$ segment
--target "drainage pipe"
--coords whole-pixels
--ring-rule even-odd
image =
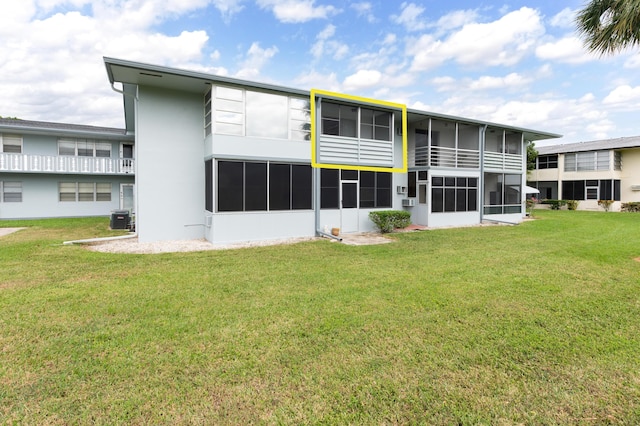
[[[323,237],[330,238],[336,240],[340,242],[342,241],[342,239],[341,237],[332,235],[333,234],[325,233],[325,232],[318,229],[317,228],[316,233],[319,235]]]
[[[131,239],[137,237],[137,232],[136,232],[125,235],[110,237],[106,237],[94,238],[78,240],[67,241],[63,242],[63,245],[83,244],[105,242],[118,240]]]

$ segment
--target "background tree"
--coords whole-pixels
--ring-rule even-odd
[[[536,160],[538,156],[538,151],[536,150],[534,142],[529,141],[526,146],[527,152],[527,171],[530,171],[535,169],[536,165]]]
[[[592,0],[576,15],[576,23],[580,34],[589,50],[603,54],[612,54],[625,48],[640,44],[640,0]]]

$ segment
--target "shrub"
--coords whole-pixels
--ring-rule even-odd
[[[547,199],[542,202],[544,204],[549,204],[551,209],[554,210],[560,210],[560,208],[567,204],[566,200]]]
[[[622,203],[621,207],[621,211],[626,212],[640,212],[640,202],[630,202],[628,203]]]
[[[578,204],[579,206],[579,201],[577,200],[567,200],[567,206],[568,210],[577,210]]]
[[[607,213],[614,202],[614,200],[598,200],[598,205],[602,207]]]
[[[369,217],[371,220],[382,233],[388,233],[397,228],[405,228],[411,224],[411,215],[409,211],[395,210],[384,210],[382,211],[373,211],[369,213]]]

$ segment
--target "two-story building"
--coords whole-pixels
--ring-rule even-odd
[[[121,129],[0,118],[0,219],[93,216],[108,216],[112,210],[121,208],[133,210],[135,164],[134,159],[134,135],[128,135]]]
[[[579,200],[578,209],[585,210],[601,210],[597,200],[615,200],[610,209],[619,210],[622,203],[640,201],[640,136],[540,147],[535,170],[529,173],[529,185],[538,188],[541,199]]]
[[[551,133],[404,108],[398,104],[319,91],[309,91],[105,57],[108,77],[114,89],[122,91],[127,134],[135,134],[136,223],[140,241],[205,238],[213,243],[309,236],[330,228],[339,227],[343,233],[374,230],[367,214],[374,209],[409,209],[414,223],[431,227],[471,225],[490,220],[518,223],[523,219],[526,176],[526,143],[559,136]]]

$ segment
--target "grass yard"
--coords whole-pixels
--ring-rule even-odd
[[[557,211],[536,211],[537,220],[518,225],[439,230],[394,235],[396,243],[376,246],[346,246],[327,241],[224,251],[146,255],[106,254],[59,244],[64,240],[109,235],[107,219],[89,219],[0,222],[4,227],[29,226],[24,230],[0,239],[0,423],[35,424],[419,424],[640,424],[640,261],[640,214]]]

